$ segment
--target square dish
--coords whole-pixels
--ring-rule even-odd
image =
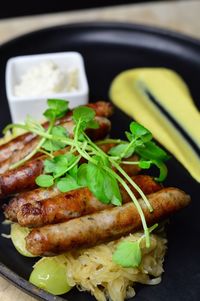
[[[88,101],[88,85],[85,71],[83,58],[79,52],[61,52],[59,53],[52,53],[33,55],[29,55],[13,57],[8,60],[6,67],[6,93],[13,123],[14,122],[22,122],[29,113],[35,118],[42,119],[42,113],[46,106],[46,99],[51,98],[58,98],[68,100],[70,108],[73,108],[79,105],[85,105]],[[50,77],[49,73],[52,69],[54,72],[54,78]],[[28,89],[24,89],[25,84],[28,85]]]

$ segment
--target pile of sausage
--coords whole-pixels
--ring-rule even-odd
[[[28,251],[35,255],[44,256],[49,256],[57,254],[77,248],[89,247],[99,243],[115,239],[134,231],[139,230],[142,226],[140,217],[138,211],[125,190],[120,186],[123,201],[123,205],[118,207],[104,204],[97,200],[87,188],[81,188],[65,193],[61,193],[56,187],[44,188],[36,188],[35,178],[43,172],[44,162],[46,155],[38,153],[35,157],[25,163],[21,166],[9,171],[9,166],[14,163],[23,158],[32,151],[37,144],[39,139],[35,134],[30,133],[26,133],[1,146],[0,147],[0,199],[9,199],[9,203],[3,205],[4,214],[6,218],[14,222],[18,222],[21,226],[30,227],[31,231],[26,238],[26,246]],[[140,203],[148,225],[150,225],[163,219],[189,204],[190,198],[185,192],[173,187],[167,188],[163,188],[161,184],[156,183],[150,176],[139,174],[139,169],[137,165],[121,165],[125,170],[148,197],[150,203],[154,210],[151,214],[143,201],[139,196],[138,192],[130,186],[131,189]],[[108,118],[111,116],[113,110],[111,105],[107,102],[99,101],[99,102],[87,105],[94,109],[96,113],[96,119],[99,124],[99,128],[87,131],[93,141],[104,138],[110,131],[111,124]],[[68,112],[65,117],[56,122],[66,128],[72,137],[73,135],[73,127],[72,112]],[[106,153],[112,145],[103,145],[102,148]],[[58,151],[58,154],[67,152],[68,148]],[[133,156],[132,160],[138,159]],[[47,127],[48,123],[43,124]]]

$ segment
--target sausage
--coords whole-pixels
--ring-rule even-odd
[[[6,171],[4,174],[0,175],[0,198],[3,198],[13,194],[21,192],[28,189],[32,189],[36,187],[35,178],[43,172],[43,163],[47,156],[43,154],[42,156],[27,162],[21,166],[15,169]],[[97,129],[90,130],[89,135],[94,139],[98,139],[102,138],[107,134],[110,129],[111,124],[107,118],[101,117],[96,117],[99,124],[99,128]],[[64,148],[63,150],[59,150],[56,154],[61,154],[67,151]]]
[[[33,229],[26,238],[26,247],[28,251],[35,255],[42,256],[49,256],[72,250],[78,248],[90,247],[100,243],[115,239],[132,232],[136,231],[142,227],[141,219],[135,206],[131,201],[121,206],[103,210],[97,213],[92,214],[70,220],[66,222],[53,225],[49,225],[39,228]],[[139,202],[143,210],[146,220],[148,226],[165,218],[189,204],[191,197],[184,192],[176,188],[165,188],[155,193],[150,194],[148,198],[154,210],[151,214],[141,198]]]
[[[32,135],[32,140],[23,147],[18,150],[17,149],[13,152],[12,156],[8,157],[8,158],[1,162],[0,169],[0,174],[1,174],[8,170],[11,165],[19,161],[29,154],[37,145],[39,142],[41,138],[37,136],[33,137]],[[108,126],[108,119],[104,117],[102,117],[96,116],[95,118],[97,122],[101,125],[100,128],[95,130],[89,129],[86,131],[92,140],[98,140],[104,138],[107,134],[110,129],[110,122]],[[59,123],[67,130],[69,137],[73,137],[74,121],[71,119],[67,120],[64,120],[66,121]]]
[[[28,191],[20,193],[9,201],[8,205],[4,204],[3,206],[5,217],[10,220],[14,222],[17,221],[17,213],[20,207],[25,204],[28,203],[32,203],[36,201],[40,201],[45,199],[54,197],[60,193],[56,187],[52,187],[48,188],[38,188],[31,191]],[[145,181],[147,181],[147,176],[141,175],[142,176],[137,175],[140,170],[140,168],[136,165],[129,165],[121,164],[121,166],[128,175],[132,177],[136,175],[138,176],[135,178],[133,178],[136,182],[141,188],[141,190],[146,189],[147,185],[149,190],[152,185],[153,185],[153,180],[149,183],[145,185]],[[108,152],[112,145],[107,144],[105,145],[101,145],[100,148],[106,152]],[[130,159],[133,161],[138,161],[138,157],[134,154]],[[154,191],[152,191],[147,192],[150,193]],[[144,178],[145,176],[145,180],[144,182]],[[157,182],[156,185],[158,185]],[[122,191],[123,193],[123,188]]]
[[[40,227],[49,224],[58,223],[62,222],[81,216],[93,213],[107,208],[112,207],[112,205],[103,204],[97,199],[91,193],[88,188],[81,188],[65,193],[61,193],[54,197],[47,199],[45,199],[39,202],[36,201],[22,205],[19,209],[17,213],[17,219],[18,223],[22,226],[31,227]],[[141,188],[144,194],[149,194],[156,191],[160,190],[162,186],[154,181],[150,176],[140,175],[133,178],[134,182]],[[131,202],[131,200],[127,192],[120,186],[121,190],[123,203]],[[137,199],[140,195],[130,184],[129,186]]]
[[[0,198],[2,198],[13,194],[19,192],[30,189],[33,189],[36,185],[35,181],[36,177],[40,175],[43,171],[43,165],[44,157],[47,157],[45,156],[41,157],[39,157],[39,158],[26,163],[18,168],[17,169],[8,171],[2,175],[0,175]]]
[[[39,201],[41,201],[48,198],[52,198],[56,196],[61,193],[57,188],[56,186],[51,186],[53,187],[45,188],[37,188],[33,190],[20,193],[11,199],[8,204],[4,204],[3,207],[5,217],[10,220],[14,222],[17,222],[17,214],[19,210],[19,208],[25,204],[29,203],[33,203]]]
[[[21,135],[2,145],[0,145],[0,163],[11,157],[16,151],[18,151],[22,150],[25,145],[30,143],[36,136],[37,135],[29,132]],[[96,116],[106,117],[110,117],[112,115],[113,111],[113,107],[111,103],[103,101],[99,101],[95,103],[91,103],[86,105],[94,110],[96,114]],[[62,118],[58,120],[57,119],[56,125],[63,123],[64,123],[71,120],[72,112],[74,111],[68,111],[66,115]],[[49,124],[50,123],[46,122],[43,124],[44,128],[47,128]]]
[[[13,155],[13,153],[14,153],[19,150],[20,151],[26,144],[30,143],[30,142],[36,135],[32,133],[27,133],[20,135],[4,144],[0,145],[0,163],[4,161],[9,158],[9,157]]]
[[[6,172],[12,164],[13,164],[19,161],[29,154],[37,145],[39,141],[38,137],[34,137],[29,143],[25,144],[23,148],[18,150],[15,150],[11,156],[2,162],[0,164],[0,174],[2,174]]]
[[[5,217],[10,220],[14,222],[18,221],[17,220],[17,214],[21,206],[28,203],[32,203],[43,200],[53,198],[58,195],[63,193],[58,190],[56,186],[52,186],[54,187],[44,188],[38,188],[33,190],[20,193],[14,197],[9,201],[8,205],[6,204],[3,205],[4,213]],[[161,187],[161,185],[155,182],[151,177],[144,175],[138,175],[131,178],[135,181],[145,194],[149,194],[160,189],[157,188]],[[121,189],[122,199],[125,199],[126,195],[126,193],[122,186]],[[133,167],[135,166],[134,164]]]

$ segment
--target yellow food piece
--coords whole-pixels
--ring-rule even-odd
[[[17,250],[18,252],[24,256],[29,257],[35,257],[34,255],[29,252],[28,251],[26,248],[25,238],[29,233],[30,231],[31,230],[25,227],[21,227],[19,224],[15,223],[11,225],[11,233],[10,233],[13,244]]]
[[[166,114],[161,111],[159,105],[185,132],[191,138],[198,149],[200,149],[200,115],[191,96],[187,86],[178,74],[171,70],[163,68],[138,68],[125,71],[119,74],[112,82],[109,93],[111,99],[119,108],[149,129],[157,140],[171,153],[176,157],[196,180],[200,183],[200,159],[198,153],[177,127],[171,121]],[[151,100],[144,91],[146,88],[154,97],[159,106]]]

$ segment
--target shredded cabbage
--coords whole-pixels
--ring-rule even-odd
[[[124,268],[116,264],[112,260],[112,255],[114,252],[118,243],[124,240],[133,241],[137,240],[144,234],[141,232],[137,232],[121,239],[107,243],[102,244],[91,248],[78,250],[73,252],[69,252],[57,258],[66,264],[67,279],[70,286],[76,286],[81,291],[88,291],[99,301],[104,301],[108,300],[117,301],[121,301],[135,296],[135,291],[134,287],[136,283],[140,283],[144,284],[153,285],[160,283],[161,279],[161,275],[163,272],[163,264],[167,240],[160,236],[153,234],[151,236],[151,247],[146,249],[145,240],[142,240],[140,245],[142,250],[142,262],[138,268]]]

